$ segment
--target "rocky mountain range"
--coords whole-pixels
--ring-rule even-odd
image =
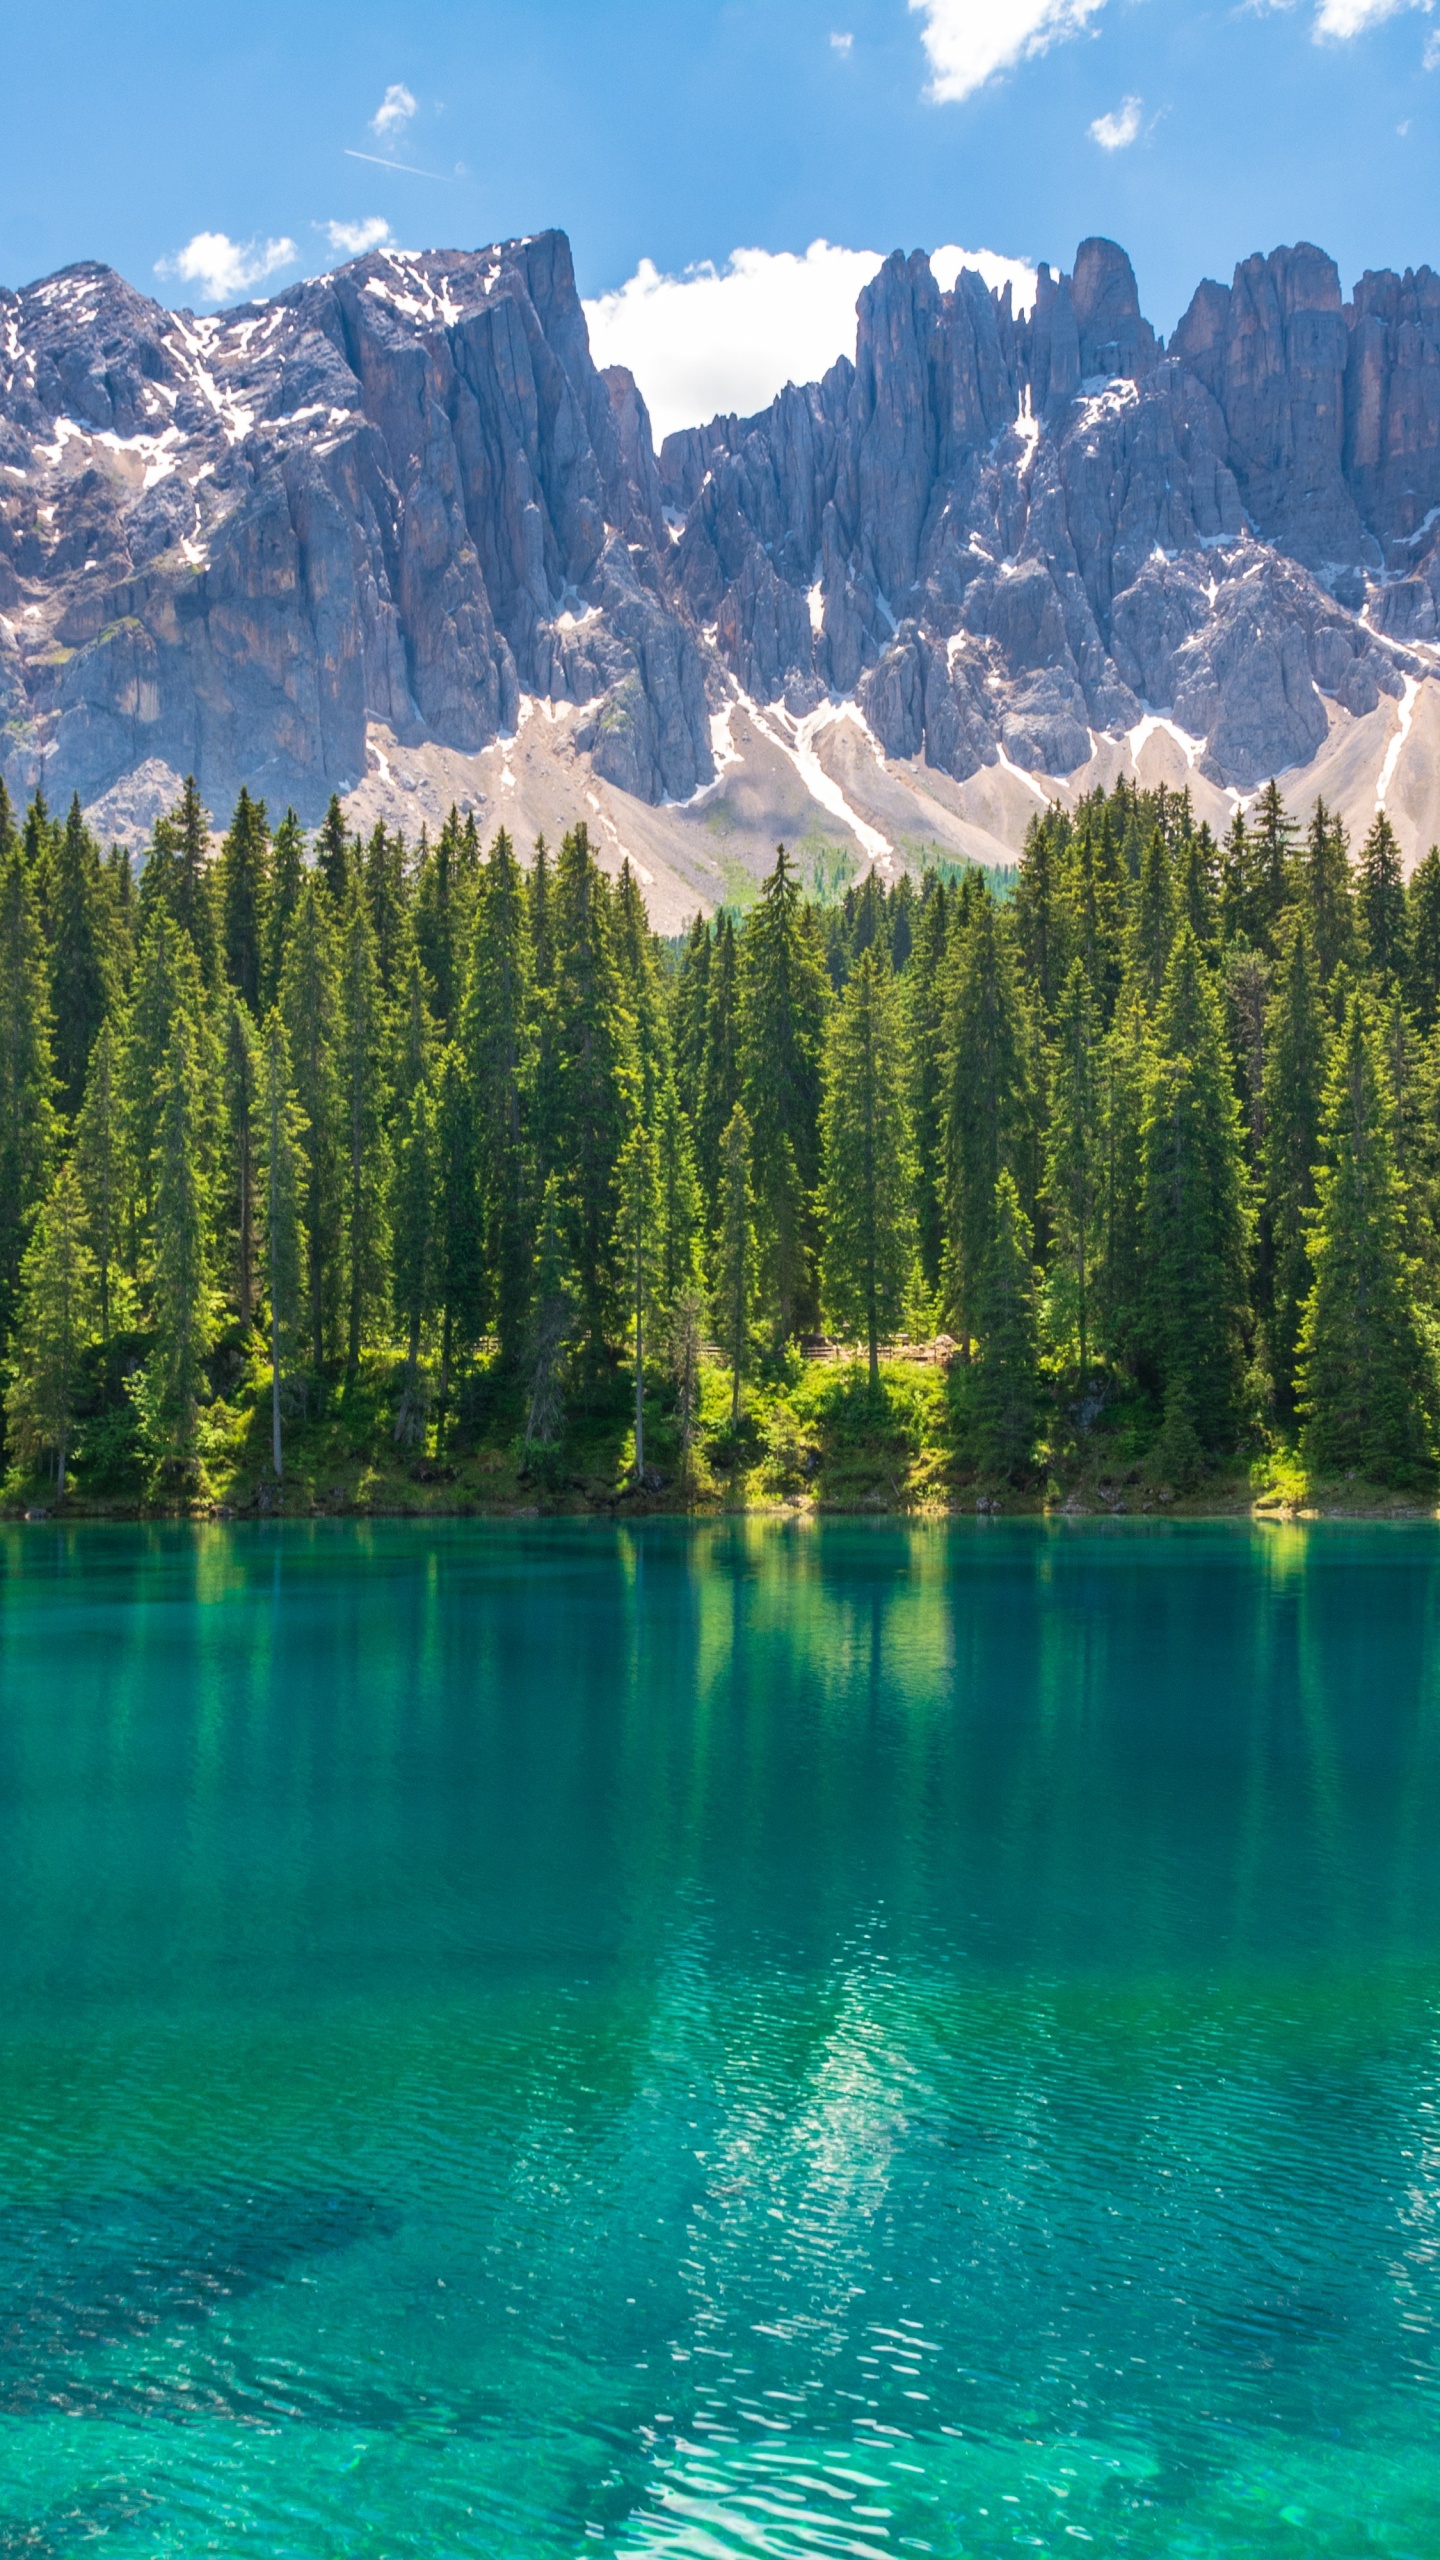
[[[1440,827],[1440,279],[1429,269],[1364,275],[1346,301],[1333,260],[1308,244],[1245,260],[1228,286],[1204,281],[1166,346],[1142,316],[1130,260],[1112,242],[1085,240],[1068,275],[1042,268],[1029,312],[966,271],[942,293],[923,254],[892,256],[859,299],[857,353],[750,419],[718,418],[655,446],[632,376],[594,366],[566,239],[553,232],[477,252],[375,253],[266,301],[208,318],[170,311],[88,262],[0,299],[0,762],[13,795],[80,796],[104,831],[138,838],[190,770],[220,812],[242,784],[313,822],[336,790],[359,819],[433,820],[453,797],[524,835],[584,814],[611,855],[632,854],[665,921],[746,886],[783,833],[834,875],[865,861],[1011,855],[1035,806],[1127,771],[1187,783],[1214,824],[1275,771],[1298,808],[1319,789],[1359,826],[1384,802],[1412,858]]]

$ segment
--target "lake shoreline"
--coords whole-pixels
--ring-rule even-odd
[[[1291,1525],[1329,1521],[1413,1523],[1440,1518],[1435,1502],[1381,1488],[1346,1489],[1345,1495],[1288,1502],[1245,1494],[1143,1499],[1051,1498],[1004,1490],[946,1502],[827,1501],[808,1498],[678,1500],[621,1488],[609,1497],[573,1494],[536,1502],[486,1501],[476,1496],[367,1501],[361,1494],[276,1501],[111,1502],[68,1496],[59,1504],[0,1507],[0,1521],[10,1525],[138,1525],[169,1522],[466,1521],[494,1524],[592,1519],[613,1521],[668,1520],[699,1524],[737,1518],[803,1525],[821,1522],[871,1520],[923,1525],[970,1519],[1024,1519],[1054,1521],[1239,1521]]]

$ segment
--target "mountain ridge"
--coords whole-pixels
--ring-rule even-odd
[[[942,294],[923,252],[893,254],[858,299],[857,354],[748,419],[715,419],[654,444],[642,395],[625,369],[595,367],[565,235],[551,231],[477,251],[376,252],[264,302],[201,318],[165,310],[90,261],[0,298],[0,766],[13,793],[73,791],[120,833],[143,828],[186,770],[218,806],[243,783],[314,821],[330,794],[416,822],[453,796],[523,827],[591,812],[612,852],[631,851],[662,909],[731,894],[779,830],[851,848],[856,861],[1011,853],[1038,803],[1156,760],[1214,822],[1275,771],[1354,810],[1384,799],[1412,859],[1440,826],[1433,779],[1440,626],[1440,280],[1428,268],[1365,274],[1347,302],[1333,261],[1308,242],[1241,261],[1229,286],[1204,279],[1167,345],[1144,319],[1129,258],[1111,241],[1083,241],[1069,275],[1041,266],[1029,314],[967,270]]]

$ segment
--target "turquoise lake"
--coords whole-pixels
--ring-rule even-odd
[[[1440,2554],[1440,1533],[1428,1525],[777,1523],[466,1523],[0,1531],[0,2556],[258,2554],[265,2560],[939,2553]]]

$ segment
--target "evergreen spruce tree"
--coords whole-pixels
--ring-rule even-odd
[[[304,1121],[302,1214],[305,1237],[311,1358],[317,1372],[323,1371],[335,1340],[341,1264],[340,1235],[343,1215],[342,1152],[347,1143],[339,1066],[342,1031],[338,958],[332,902],[312,873],[306,876],[283,960],[278,1006],[287,1039],[297,1102]]]
[[[542,1036],[540,1105],[545,1165],[560,1176],[567,1252],[574,1276],[592,1368],[603,1362],[606,1338],[623,1330],[628,1303],[627,1278],[617,1240],[618,1163],[639,1104],[636,1035],[615,953],[609,894],[592,856],[586,830],[580,826],[564,839],[557,864],[553,902],[553,983]]]
[[[752,1169],[752,1135],[744,1107],[737,1102],[722,1137],[718,1219],[712,1259],[712,1320],[719,1345],[730,1366],[732,1379],[731,1426],[738,1424],[744,1382],[750,1372],[758,1281],[758,1261]]]
[[[546,1455],[556,1450],[561,1437],[565,1359],[577,1303],[576,1281],[568,1255],[566,1214],[559,1177],[553,1174],[547,1181],[541,1207],[532,1298],[534,1308],[530,1389],[525,1435],[527,1453]]]
[[[57,1501],[65,1495],[67,1461],[80,1389],[83,1356],[98,1336],[98,1296],[94,1261],[86,1240],[85,1204],[73,1162],[63,1165],[38,1213],[22,1262],[18,1309],[5,1410],[10,1443],[23,1464],[33,1465],[43,1451],[55,1457]]]
[[[733,917],[725,910],[717,921],[708,974],[705,1019],[698,1080],[698,1102],[695,1126],[696,1162],[709,1226],[712,1230],[717,1219],[722,1139],[741,1090],[738,953]]]
[[[434,1101],[425,1083],[417,1083],[401,1114],[396,1143],[391,1216],[393,1302],[406,1344],[405,1383],[393,1435],[400,1445],[413,1445],[424,1433],[424,1410],[419,1388],[419,1363],[423,1328],[432,1310],[435,1295],[438,1150]]]
[[[1104,1202],[1103,1042],[1095,1000],[1082,963],[1074,961],[1059,996],[1048,1063],[1049,1108],[1045,1154],[1045,1194],[1051,1241],[1046,1297],[1049,1334],[1058,1349],[1077,1360],[1083,1386],[1093,1346],[1093,1314]]]
[[[186,1492],[199,1489],[201,1412],[210,1395],[206,1362],[214,1341],[216,1309],[207,1200],[208,1137],[202,1119],[204,1106],[196,1024],[183,1009],[176,1015],[161,1081],[155,1172],[154,1249],[150,1296],[154,1347],[140,1379],[138,1397],[144,1436],[159,1486]]]
[[[15,846],[0,870],[0,1343],[11,1323],[23,1254],[36,1211],[49,1186],[57,1140],[48,963],[24,850]]]
[[[1440,846],[1432,846],[1411,877],[1407,897],[1406,947],[1409,957],[1408,994],[1420,1032],[1428,1036],[1440,1018]]]
[[[355,864],[352,841],[347,831],[338,796],[332,795],[315,844],[315,870],[322,885],[328,891],[338,915],[347,905]]]
[[[59,1080],[59,1103],[69,1117],[80,1107],[91,1045],[118,989],[116,957],[106,932],[107,903],[102,884],[98,849],[84,823],[77,794],[57,844],[50,884],[50,978],[55,1030],[55,1065]]]
[[[642,1119],[637,1119],[624,1145],[618,1166],[619,1236],[627,1278],[634,1346],[635,1481],[643,1486],[645,1478],[644,1433],[644,1390],[647,1331],[655,1303],[654,1281],[660,1206],[660,1172],[654,1136]]]
[[[701,1412],[702,1339],[701,1334],[702,1302],[698,1288],[689,1288],[681,1292],[671,1311],[667,1343],[671,1378],[674,1390],[674,1419],[680,1442],[680,1484],[687,1489],[692,1481],[693,1443]]]
[[[1322,986],[1328,990],[1336,971],[1342,966],[1353,970],[1358,956],[1358,942],[1348,846],[1343,826],[1318,798],[1308,828],[1305,849],[1299,864],[1299,896],[1306,909],[1320,970]]]
[[[449,1411],[450,1382],[458,1353],[471,1351],[485,1330],[489,1297],[480,1157],[472,1068],[458,1043],[449,1043],[439,1055],[433,1078],[435,1109],[435,1294],[440,1323],[438,1427],[442,1445]],[[521,1241],[529,1249],[533,1238],[526,1228]]]
[[[1358,902],[1365,949],[1369,964],[1382,990],[1403,980],[1409,971],[1406,943],[1407,912],[1402,865],[1398,843],[1384,809],[1379,809],[1361,853]]]
[[[1219,939],[1219,881],[1216,848],[1208,827],[1204,825],[1185,836],[1178,860],[1175,883],[1177,918],[1188,921],[1206,957],[1213,955]]]
[[[1272,950],[1280,919],[1296,893],[1296,824],[1289,816],[1276,782],[1272,777],[1256,800],[1250,819],[1251,874],[1253,885],[1253,902],[1249,926],[1250,937],[1267,952]]]
[[[254,1322],[257,1308],[256,1251],[257,1121],[261,1064],[257,1029],[242,996],[232,990],[223,1013],[224,1178],[226,1253],[237,1315],[247,1333]]]
[[[1021,965],[1046,1021],[1053,1014],[1069,967],[1073,944],[1073,918],[1067,888],[1065,857],[1069,842],[1070,827],[1058,809],[1031,820],[1021,858],[1014,900],[1017,942]]]
[[[218,879],[221,936],[225,977],[242,1000],[252,1020],[258,1016],[265,987],[272,860],[265,803],[252,801],[243,786],[220,855]]]
[[[396,999],[405,984],[415,947],[409,907],[405,839],[401,832],[390,833],[377,821],[360,863],[364,892],[375,937],[377,957],[382,985],[388,998]]]
[[[703,914],[697,914],[685,942],[675,991],[673,1044],[676,1081],[681,1103],[693,1129],[697,1122],[704,1054],[712,942],[710,925]]]
[[[462,862],[463,833],[457,812],[453,807],[433,847],[427,850],[419,869],[413,908],[413,926],[417,945],[431,985],[436,1019],[446,1037],[457,1020],[474,904],[474,885]]]
[[[823,1040],[830,990],[812,922],[782,845],[773,869],[746,921],[740,952],[740,1091],[751,1132],[762,1295],[767,1320],[777,1344],[806,1331],[815,1321],[816,1193],[819,1177],[819,1126]]]
[[[873,943],[863,951],[830,1018],[826,1040],[822,1118],[823,1303],[828,1323],[867,1344],[871,1391],[879,1390],[879,1340],[901,1329],[916,1270],[915,1163],[909,1104],[909,1077],[900,998],[885,958],[877,960]]]
[[[199,963],[202,982],[208,991],[217,988],[221,975],[220,935],[214,875],[209,861],[209,822],[193,775],[186,778],[180,804],[172,816],[174,859],[170,901],[175,921],[190,938]]]
[[[647,1126],[653,1125],[658,1088],[673,1069],[670,1029],[654,944],[638,882],[627,857],[623,860],[613,895],[614,938],[626,1004],[635,1024],[637,1065],[640,1079],[640,1111]]]
[[[293,808],[288,807],[271,846],[270,882],[265,920],[262,992],[267,1010],[278,994],[285,951],[305,877],[303,832]]]
[[[981,884],[968,926],[952,944],[947,1033],[947,1291],[958,1336],[965,1342],[978,1332],[979,1297],[993,1239],[997,1180],[1002,1169],[1015,1173],[1023,1197],[1034,1195],[1034,1099],[1029,1030],[1009,942],[991,893]]]
[[[944,882],[928,877],[916,920],[913,948],[901,987],[907,1018],[911,1113],[916,1159],[917,1245],[921,1279],[927,1298],[933,1302],[940,1288],[943,1267],[946,1217],[946,1138],[948,1107],[944,1030],[948,976],[946,965],[950,904]]]
[[[114,844],[100,865],[99,879],[102,939],[112,985],[121,992],[128,989],[134,957],[138,910],[132,865],[126,846]]]
[[[1128,978],[1139,987],[1147,1004],[1153,1007],[1159,1000],[1176,926],[1176,906],[1171,860],[1163,833],[1157,824],[1151,829],[1142,854],[1140,874],[1125,933],[1125,965]]]
[[[305,1243],[301,1201],[308,1174],[303,1145],[307,1127],[294,1092],[288,1045],[281,1015],[274,1009],[266,1020],[261,1050],[257,1135],[260,1227],[271,1358],[271,1414],[272,1464],[277,1483],[284,1480],[282,1416],[284,1375],[299,1359],[305,1323]]]
[[[112,1021],[103,1023],[92,1048],[84,1097],[75,1127],[74,1160],[85,1206],[86,1240],[94,1259],[98,1294],[98,1318],[101,1340],[108,1342],[129,1310],[129,1292],[125,1284],[127,1241],[133,1233],[134,1169],[127,1138],[121,1083],[123,1040]]]
[[[1293,1414],[1301,1319],[1313,1282],[1310,1247],[1325,1076],[1327,1035],[1317,957],[1306,913],[1296,909],[1280,941],[1275,985],[1266,1020],[1265,1137],[1261,1157],[1262,1268],[1268,1284],[1265,1328],[1271,1374],[1281,1415]]]
[[[1226,1444],[1234,1428],[1243,1365],[1248,1217],[1240,1128],[1219,998],[1190,927],[1182,925],[1175,939],[1145,1064],[1143,1128],[1143,1218],[1146,1258],[1146,1309],[1149,1362],[1163,1393],[1177,1377],[1185,1384],[1200,1437],[1211,1449]]]
[[[1317,1209],[1310,1237],[1315,1280],[1303,1316],[1300,1349],[1300,1403],[1305,1418],[1302,1447],[1306,1465],[1322,1476],[1354,1471],[1376,1481],[1400,1485],[1431,1480],[1436,1448],[1436,1393],[1432,1350],[1416,1317],[1414,1269],[1405,1252],[1405,1191],[1395,1159],[1394,1108],[1378,1026],[1369,1000],[1352,990],[1335,1044],[1325,1092]]]
[[[1264,952],[1242,943],[1229,946],[1224,955],[1220,982],[1246,1146],[1247,1165],[1254,1172],[1263,1153],[1265,1129],[1265,1048],[1267,1012],[1270,990],[1270,966]]]
[[[1004,1167],[997,1178],[987,1260],[980,1287],[977,1310],[978,1351],[973,1393],[977,1428],[977,1453],[984,1468],[1012,1479],[1027,1477],[1033,1465],[1037,1435],[1040,1387],[1033,1238],[1012,1173]]]
[[[496,1336],[502,1370],[512,1374],[522,1356],[528,1328],[533,1269],[534,1188],[530,1129],[535,1068],[533,959],[524,881],[509,836],[501,830],[481,871],[475,895],[473,932],[458,1038],[467,1076],[473,1121],[484,1318]]]
[[[346,1374],[356,1377],[370,1318],[386,1302],[388,1269],[387,1205],[389,1188],[387,1019],[373,929],[359,884],[353,882],[342,923],[339,976],[339,1035],[334,1059],[339,1088],[343,1156],[341,1228],[347,1322]]]
[[[552,900],[553,878],[548,849],[544,835],[536,838],[533,863],[528,883],[532,953],[536,988],[543,994],[550,990],[553,974],[553,923]]]
[[[1073,918],[1073,947],[1082,959],[1104,1021],[1108,1024],[1116,1001],[1120,981],[1126,889],[1124,865],[1117,846],[1111,818],[1102,802],[1083,807],[1072,827],[1067,868],[1069,902]]]
[[[120,1079],[130,1157],[135,1170],[134,1229],[128,1246],[131,1269],[137,1276],[151,1227],[163,1080],[176,1021],[183,1013],[198,1030],[202,1023],[203,999],[199,961],[191,938],[177,925],[167,902],[155,904],[143,932],[127,1016]],[[202,1101],[208,1112],[216,1107],[214,1041],[204,1033],[197,1039],[194,1064],[203,1084]],[[214,1121],[206,1118],[207,1146],[213,1146]]]
[[[668,1317],[682,1295],[693,1294],[698,1285],[701,1203],[690,1130],[672,1073],[662,1083],[656,1101],[654,1131],[659,1187],[657,1242],[654,1271],[655,1298],[662,1317]]]

